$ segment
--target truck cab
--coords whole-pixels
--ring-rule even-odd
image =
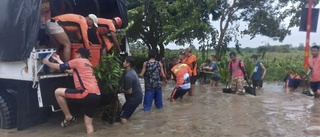
[[[50,46],[50,40],[45,31],[44,23],[52,17],[67,13],[73,13],[85,16],[92,13],[102,18],[112,19],[114,17],[121,17],[123,24],[120,30],[128,26],[126,0],[44,0],[12,1],[6,0],[0,2],[0,13],[2,18],[0,21],[0,76],[0,128],[4,129],[15,128],[21,130],[39,124],[47,122],[51,113],[59,111],[59,107],[55,99],[54,93],[55,89],[59,87],[74,88],[73,79],[71,75],[66,73],[54,73],[46,72],[45,67],[40,61],[44,58],[50,58],[51,55],[56,52],[55,48]],[[98,65],[100,57],[101,44],[93,44],[89,49],[93,56],[91,61],[94,65]],[[125,36],[119,41],[122,53],[130,54],[127,38],[124,34],[116,34]],[[82,43],[74,42],[72,48],[71,59],[77,49],[84,47]]]

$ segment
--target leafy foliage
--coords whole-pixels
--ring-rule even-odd
[[[97,79],[102,92],[103,93],[105,94],[112,93],[116,94],[116,92],[122,85],[119,83],[121,79],[123,71],[122,72],[121,62],[115,55],[115,53],[112,53],[101,57],[101,61],[98,66],[94,67],[94,75],[95,75]]]
[[[218,57],[220,57],[224,55],[228,49],[228,44],[230,41],[234,41],[238,52],[241,45],[237,39],[243,35],[250,35],[252,40],[257,35],[261,35],[269,37],[275,40],[282,41],[286,36],[290,34],[289,28],[291,27],[298,26],[300,18],[301,13],[301,9],[307,5],[308,1],[304,0],[282,0],[278,1],[272,0],[218,0],[218,7],[216,4],[212,14],[219,13],[221,14],[219,22],[219,38],[214,41],[217,43],[214,47],[216,50]],[[248,28],[244,30],[239,30],[240,24],[237,22],[240,21],[248,23]],[[286,18],[291,18],[289,26],[287,26],[283,23]],[[320,0],[314,0],[314,5],[318,4]]]
[[[245,65],[245,69],[247,70],[245,70],[249,79],[251,79],[252,76],[255,68],[255,63],[252,61],[253,60],[248,57],[246,57],[243,61]],[[249,81],[247,81],[248,86],[253,86],[250,84],[253,84]]]
[[[184,0],[156,0],[158,1],[150,0],[128,0],[128,7],[129,11],[128,15],[130,20],[134,20],[135,23],[132,28],[128,29],[130,30],[129,37],[135,41],[142,40],[145,45],[151,50],[156,50],[159,46],[160,50],[160,56],[164,56],[164,46],[170,42],[174,42],[179,45],[183,45],[187,43],[191,44],[193,40],[197,38],[199,39],[203,37],[210,27],[209,16],[211,8],[215,5],[217,0],[205,0],[207,1],[191,0],[186,1]]]
[[[228,74],[229,72],[228,67],[228,63],[229,63],[225,57],[221,59],[217,64],[220,74],[220,80],[222,83],[226,83],[228,79]]]

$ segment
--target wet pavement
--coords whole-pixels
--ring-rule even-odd
[[[264,88],[257,91],[258,96],[247,95],[243,96],[239,95],[229,94],[222,93],[222,86],[218,88],[211,88],[210,85],[196,85],[196,95],[192,97],[186,96],[185,100],[172,103],[166,100],[170,95],[174,84],[170,83],[163,86],[164,109],[160,110],[153,108],[151,112],[143,112],[142,105],[138,108],[127,125],[116,124],[110,125],[102,122],[96,118],[94,122],[94,126],[97,131],[90,136],[95,137],[110,136],[114,137],[135,136],[158,137],[171,137],[175,136],[192,137],[285,137],[320,136],[320,100],[316,100],[311,97],[301,94],[302,89],[298,89],[292,93],[286,93],[282,83],[264,83]],[[4,130],[0,130],[0,137],[13,137],[17,136],[32,137],[62,137],[85,136],[85,128],[83,124],[83,118],[81,118],[74,124],[66,128],[61,128],[59,124],[62,114],[58,113],[56,117],[52,117],[48,123],[40,125],[21,131],[16,131],[16,129]]]

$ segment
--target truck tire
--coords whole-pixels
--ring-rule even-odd
[[[3,129],[8,129],[16,127],[16,113],[15,104],[16,104],[13,98],[10,98],[10,95],[6,94],[4,91],[0,91],[0,128]]]

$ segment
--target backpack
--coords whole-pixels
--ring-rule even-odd
[[[244,70],[241,66],[241,62],[243,61],[239,60],[238,62],[238,66],[241,70],[244,75],[244,79],[247,80],[246,74]],[[232,71],[232,63],[231,65],[232,61],[231,60],[228,64],[230,67],[231,73]]]

